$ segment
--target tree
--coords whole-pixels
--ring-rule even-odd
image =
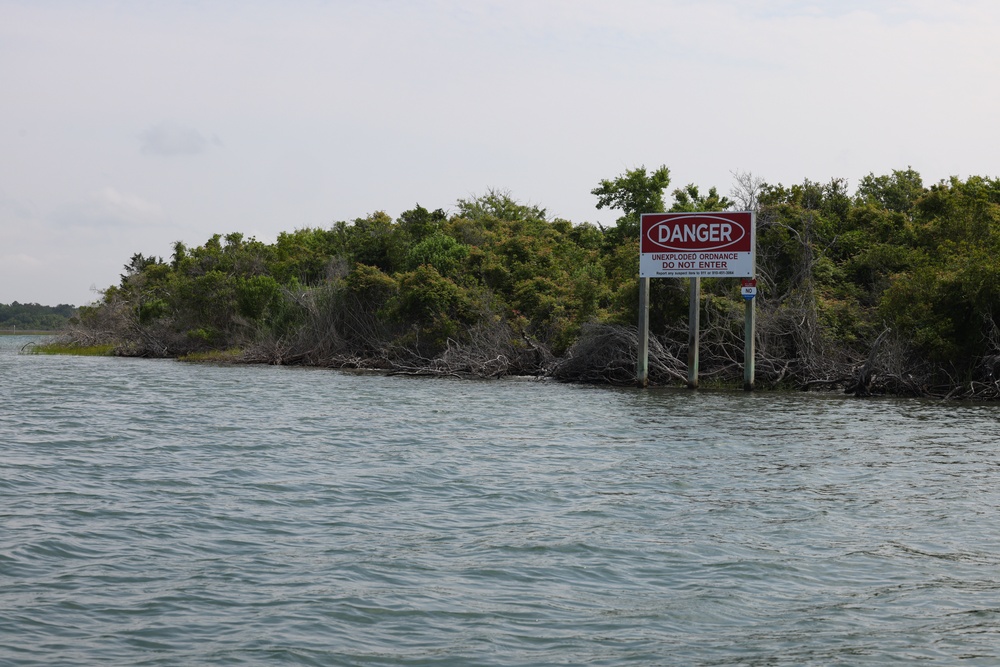
[[[665,166],[661,166],[652,173],[648,173],[643,165],[638,168],[630,170],[612,180],[604,179],[590,193],[598,197],[597,209],[609,208],[622,211],[624,215],[618,219],[614,230],[609,230],[607,235],[610,241],[616,245],[625,239],[638,238],[641,214],[661,212],[665,209],[663,190],[668,187],[670,182],[669,169]]]
[[[409,239],[412,243],[417,243],[441,230],[447,220],[447,216],[441,208],[431,212],[417,203],[415,208],[401,213],[397,220],[397,224],[401,231],[408,235]]]
[[[757,212],[759,208],[759,198],[763,188],[766,184],[763,179],[748,172],[735,171],[731,172],[734,182],[729,194],[734,200],[734,206],[736,210]]]
[[[859,203],[872,203],[889,210],[901,213],[909,213],[919,197],[923,195],[925,191],[920,174],[910,167],[905,170],[893,170],[891,175],[875,176],[873,172],[862,178],[858,185],[856,197]]]
[[[124,265],[125,273],[120,275],[121,286],[126,286],[130,278],[141,274],[149,266],[162,263],[162,259],[152,255],[145,257],[140,253],[133,254],[129,263]]]
[[[486,194],[468,199],[461,199],[457,200],[458,212],[458,217],[476,221],[480,221],[486,218],[507,221],[544,221],[546,217],[546,209],[530,204],[522,204],[515,199],[509,191],[503,190],[489,189]]]
[[[65,328],[70,318],[77,315],[77,309],[71,305],[63,304],[53,307],[40,305],[36,303],[22,304],[14,300],[10,305],[0,304],[0,328],[4,329],[27,330],[56,330]]]
[[[722,211],[732,207],[733,202],[727,198],[719,195],[715,187],[711,187],[706,195],[701,195],[698,187],[694,184],[690,184],[682,188],[675,189],[672,193],[675,200],[670,212],[699,212]]]

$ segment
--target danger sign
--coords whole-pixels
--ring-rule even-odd
[[[663,213],[642,215],[640,243],[640,277],[741,277],[754,275],[755,224],[753,212],[712,212],[708,213]]]

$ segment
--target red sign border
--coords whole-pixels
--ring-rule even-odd
[[[754,252],[755,237],[752,212],[743,211],[739,212],[727,211],[720,212],[687,212],[653,213],[642,214],[640,222],[640,254],[679,252]],[[732,247],[737,241],[721,246],[717,244],[710,246],[705,245],[680,248],[676,248],[663,246],[652,240],[648,235],[652,228],[667,220],[682,220],[685,219],[724,220],[738,225],[743,233],[738,242],[741,242],[739,248]]]

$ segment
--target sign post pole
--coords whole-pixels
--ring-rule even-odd
[[[644,388],[648,386],[648,345],[649,323],[649,296],[650,278],[639,277],[639,311],[638,334],[637,367],[636,378],[638,387]]]
[[[747,299],[745,302],[745,338],[744,361],[744,391],[753,391],[755,378],[755,299]]]
[[[700,277],[691,277],[690,281],[689,300],[689,327],[688,350],[688,377],[687,386],[691,389],[698,389],[699,360],[700,308]]]

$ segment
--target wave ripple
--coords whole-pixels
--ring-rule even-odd
[[[0,338],[0,665],[232,665],[249,664],[662,665],[997,664],[1000,660],[1000,427],[995,406],[893,401],[857,401],[831,396],[612,390],[528,382],[468,382],[402,379],[287,368],[194,366],[165,361],[19,356],[17,339]]]

